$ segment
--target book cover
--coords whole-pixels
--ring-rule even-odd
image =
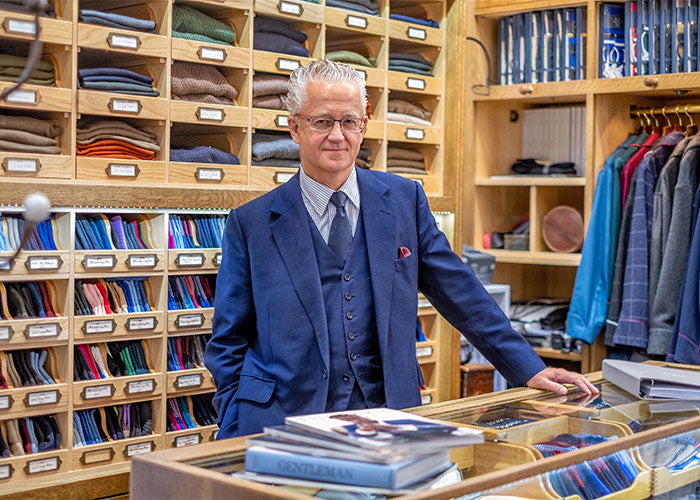
[[[670,34],[671,30],[670,23],[669,0],[660,0],[659,5],[660,14],[659,53],[659,70],[660,74],[665,74],[670,72],[670,66],[669,62],[670,52]]]
[[[506,26],[507,18],[501,18],[499,21],[498,35],[499,39],[499,56],[498,60],[499,72],[499,85],[506,85],[507,61],[507,28]]]
[[[586,9],[577,6],[576,11],[576,43],[575,47],[577,63],[575,73],[575,79],[585,79],[586,59],[586,45],[587,41],[586,18]]]
[[[604,78],[618,78],[623,76],[625,52],[623,6],[619,4],[603,3],[600,7],[599,30],[599,77]]]
[[[389,464],[380,464],[306,455],[267,448],[255,445],[247,449],[245,460],[246,471],[335,483],[393,489],[402,488],[443,471],[450,466],[449,451],[445,450],[436,453]]]
[[[565,32],[563,38],[562,57],[563,61],[564,81],[571,81],[576,79],[577,58],[576,49],[576,10],[572,8],[568,8],[563,11]]]

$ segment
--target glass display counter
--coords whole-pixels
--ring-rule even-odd
[[[484,431],[484,443],[451,450],[451,458],[457,471],[436,488],[396,497],[405,499],[460,498],[500,498],[504,496],[537,499],[609,499],[682,498],[700,491],[700,401],[641,400],[603,380],[599,372],[587,376],[602,391],[596,396],[587,396],[574,389],[564,396],[523,388],[420,407],[407,411]],[[237,478],[230,474],[244,469],[246,437],[158,452],[134,458],[131,475],[131,496],[134,500],[161,498],[341,498],[337,492],[294,486],[274,486]],[[343,499],[364,499],[385,498],[364,492],[342,495]],[[669,365],[694,370],[698,367]]]

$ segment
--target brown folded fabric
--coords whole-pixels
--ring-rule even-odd
[[[156,156],[154,152],[139,147],[120,140],[109,139],[96,141],[87,146],[76,145],[76,154],[79,156],[102,157],[112,158],[129,159],[156,160]]]
[[[36,146],[56,146],[57,143],[56,139],[47,137],[29,132],[9,129],[0,129],[0,140],[5,140],[18,143]]]
[[[144,129],[134,127],[125,122],[114,120],[99,120],[85,125],[81,124],[77,131],[77,138],[83,140],[88,139],[98,134],[115,134],[132,138],[134,139],[147,141],[155,143],[157,136],[149,131]]]
[[[371,163],[367,161],[363,160],[359,158],[356,158],[355,163],[358,167],[365,169],[370,169],[371,167]]]
[[[228,99],[232,101],[237,97],[238,92],[215,66],[203,64],[175,61],[172,66],[171,89],[171,95],[182,97],[194,94],[208,94],[214,96]]]
[[[253,97],[278,94],[286,94],[288,91],[288,85],[289,79],[287,76],[270,74],[256,74],[253,78]]]
[[[425,173],[425,165],[423,161],[418,161],[398,159],[387,159],[387,169],[392,168],[407,168],[423,170]]]
[[[423,169],[418,168],[400,167],[391,167],[387,166],[387,172],[397,174],[404,174],[421,175],[425,175],[428,173]]]
[[[25,455],[25,453],[16,419],[11,419],[6,421],[6,425],[8,441],[8,444],[13,456],[20,456]]]
[[[27,116],[16,116],[0,115],[0,129],[7,129],[20,130],[44,136],[45,137],[56,137],[63,132],[62,128],[54,125],[47,121]]]
[[[11,385],[17,388],[22,387],[22,382],[20,377],[16,370],[13,357],[11,352],[7,352],[7,359],[8,361],[6,365],[7,371],[10,381]]]
[[[432,116],[432,112],[429,111],[420,106],[405,100],[397,99],[390,99],[388,102],[388,111],[391,112],[402,113],[418,117],[425,120],[429,120]]]
[[[423,162],[424,158],[423,154],[419,151],[413,150],[414,149],[402,148],[393,146],[389,146],[387,150],[387,158],[389,159],[410,160]]]
[[[282,110],[286,110],[286,94],[277,94],[275,95],[267,95],[255,97],[253,99],[253,107],[276,109]]]
[[[61,154],[61,148],[57,146],[35,146],[7,140],[0,140],[0,151],[8,151],[43,154]]]
[[[172,100],[180,100],[192,102],[197,102],[210,104],[214,104],[231,105],[236,104],[230,99],[220,97],[210,94],[186,94],[184,95],[172,95]]]
[[[153,151],[160,151],[160,146],[154,142],[149,141],[145,141],[139,140],[124,136],[113,134],[98,134],[87,140],[76,140],[76,143],[80,145],[88,145],[98,140],[107,139],[112,139],[121,140],[142,148]]]
[[[25,83],[30,84],[48,86],[54,86],[55,82],[55,78],[46,79],[42,79],[31,77],[29,77]],[[13,82],[13,83],[17,81],[17,76],[11,76],[0,74],[0,80],[4,82]],[[4,71],[0,70],[1,74]]]

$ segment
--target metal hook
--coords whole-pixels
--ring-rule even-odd
[[[675,106],[675,114],[676,114],[679,121],[679,126],[683,126],[682,118],[680,114],[679,113],[679,106]]]
[[[655,127],[659,127],[658,119],[656,117],[654,113],[654,107],[650,108],[650,113],[652,118],[654,118]]]
[[[684,112],[688,117],[690,121],[690,124],[688,125],[694,125],[694,122],[692,117],[688,112],[688,105],[685,105],[684,108]]]
[[[662,108],[661,112],[663,117],[666,119],[668,128],[669,127],[672,127],[672,124],[665,112],[665,107],[662,107]]]

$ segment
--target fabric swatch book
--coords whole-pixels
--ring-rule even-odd
[[[602,369],[602,374],[604,378],[628,392],[642,399],[654,399],[659,398],[700,400],[700,373],[693,371],[638,363],[627,361],[604,359]]]

